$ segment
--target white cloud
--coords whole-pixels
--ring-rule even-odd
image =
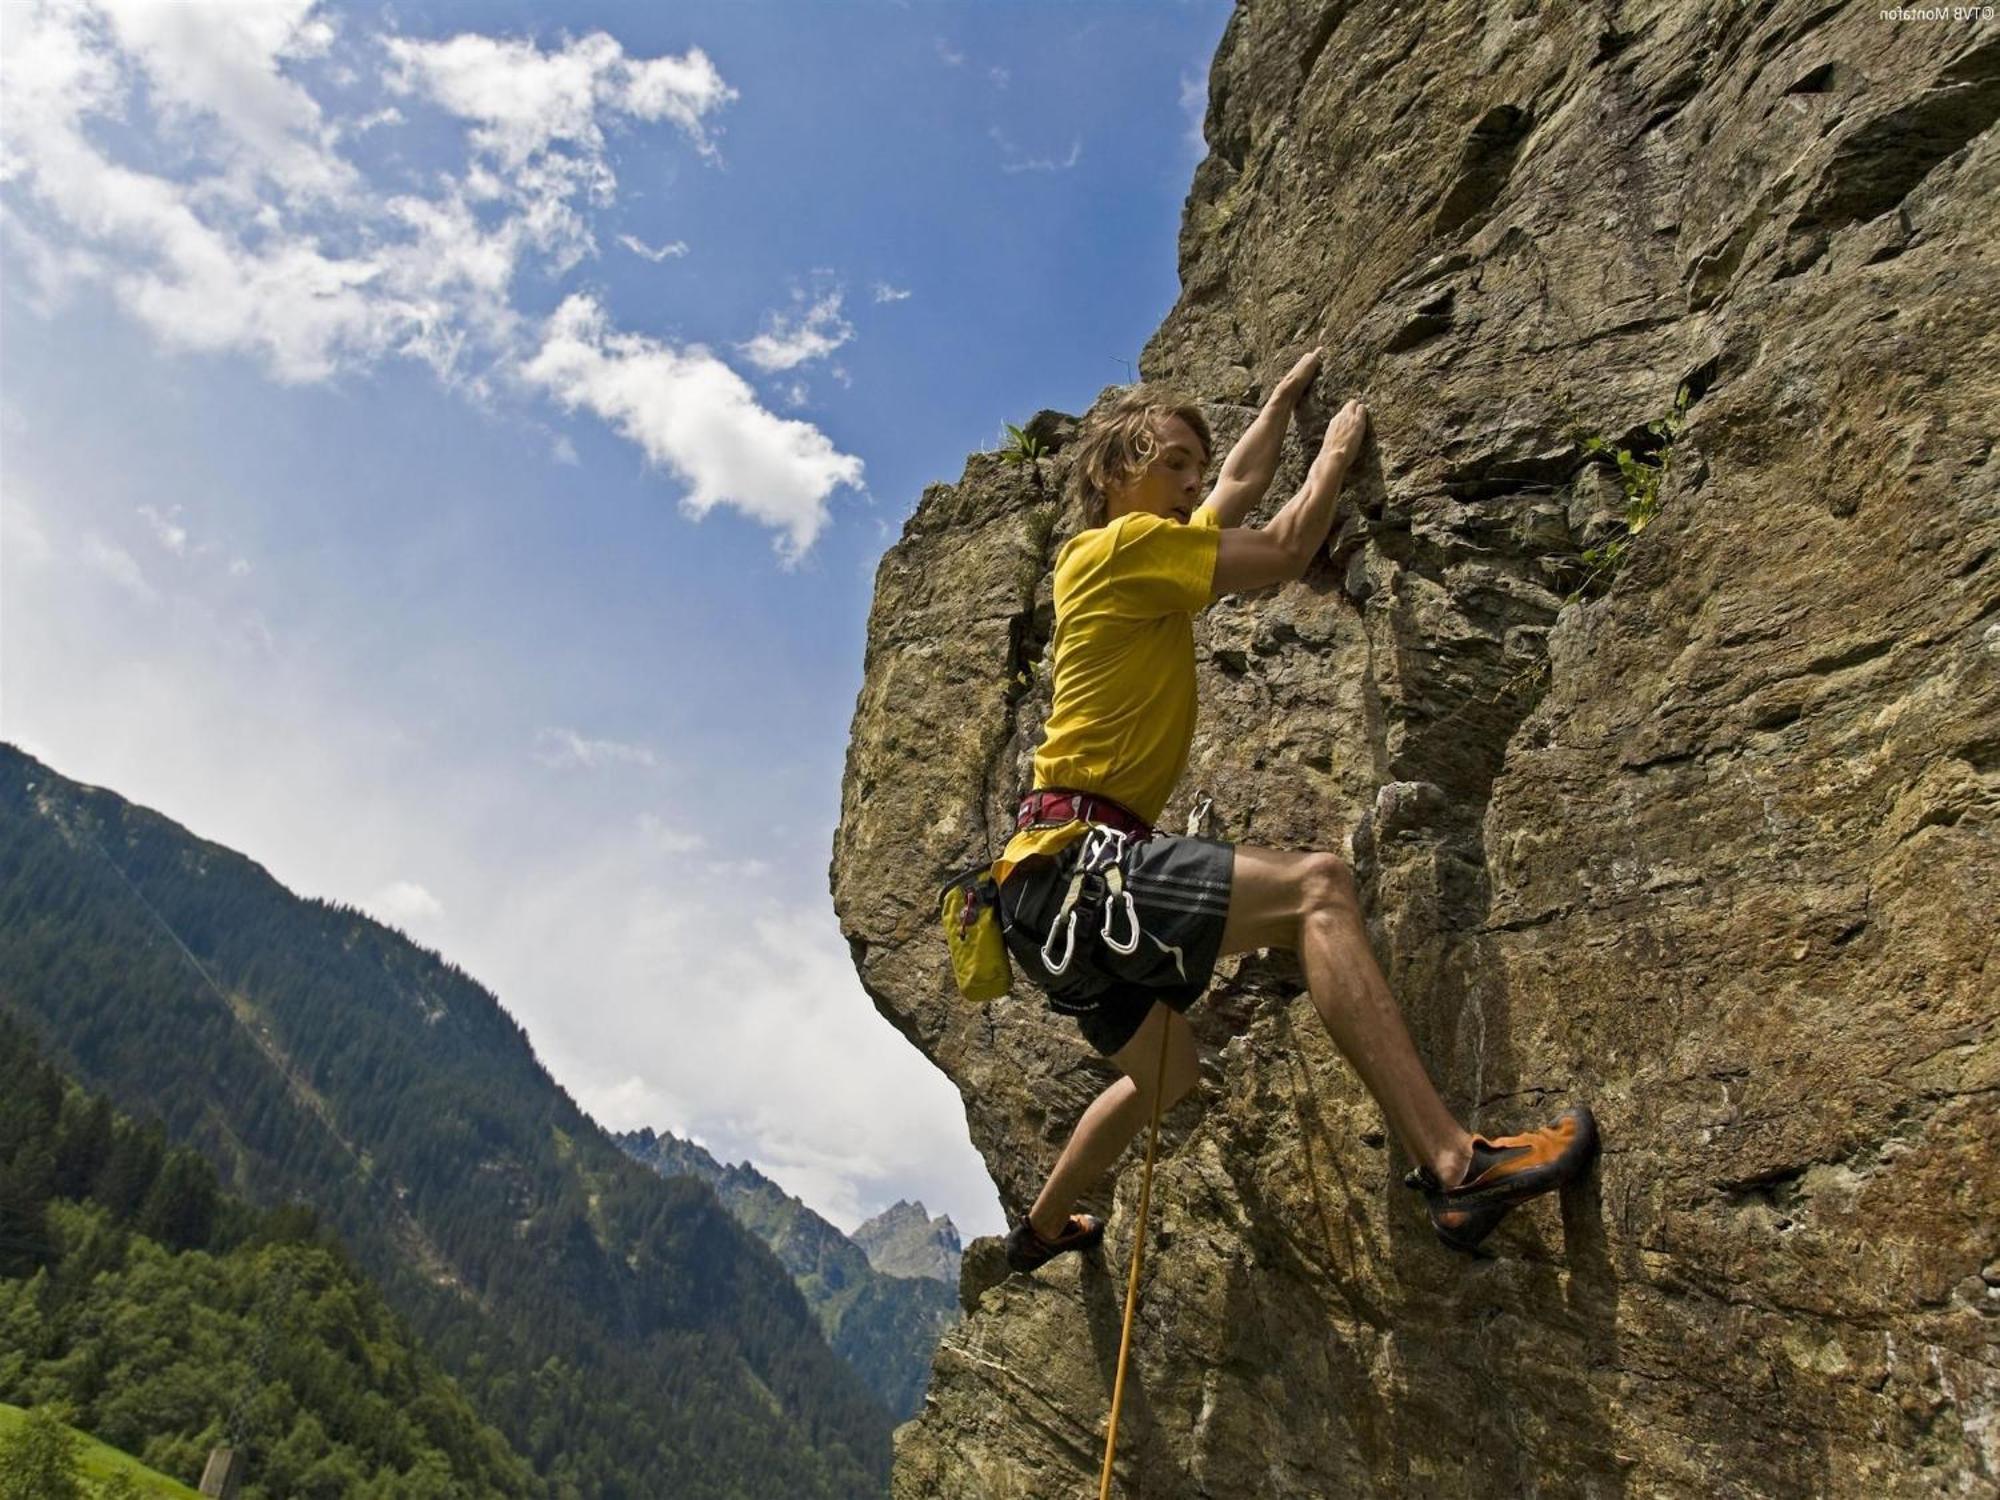
[[[606,153],[606,124],[669,123],[713,156],[712,115],[736,96],[703,52],[638,59],[601,31],[546,51],[527,41],[465,34],[440,42],[387,38],[388,86],[470,122],[471,155],[460,175],[442,174],[429,192],[377,193],[335,149],[341,129],[284,67],[333,40],[310,0],[103,0],[105,15],[73,0],[53,0],[13,20],[0,67],[0,229],[21,253],[33,284],[51,304],[81,282],[99,282],[167,348],[255,356],[280,382],[311,383],[397,355],[423,361],[449,386],[483,402],[509,377],[601,414],[659,465],[691,482],[683,503],[696,517],[724,503],[781,532],[780,553],[795,561],[822,529],[832,488],[860,483],[861,465],[810,425],[773,416],[715,355],[609,333],[592,300],[572,298],[537,342],[513,303],[513,279],[529,251],[559,276],[596,250],[586,210],[610,201],[616,183]],[[140,170],[109,154],[85,127],[90,120],[130,118],[140,74],[179,133],[196,174],[185,181]],[[825,355],[851,338],[837,290],[742,346],[759,369],[782,370]],[[655,249],[627,235],[620,242],[655,261],[686,251],[679,241]],[[378,109],[356,129],[389,119]]]
[[[789,319],[776,311],[767,317],[765,329],[754,338],[737,346],[754,366],[765,371],[784,370],[829,354],[851,340],[854,330],[841,316],[843,293],[835,288],[812,303],[802,314]],[[803,293],[795,293],[795,301],[804,301]]]
[[[998,1214],[982,1168],[963,1149],[963,1107],[948,1080],[925,1062],[912,1063],[907,1043],[877,1015],[859,982],[827,898],[781,900],[771,871],[737,870],[725,879],[706,864],[660,866],[643,846],[628,851],[607,840],[587,859],[571,854],[561,875],[517,888],[486,920],[482,968],[507,981],[506,992],[563,1017],[563,1044],[536,1042],[585,1108],[612,1128],[662,1127],[700,1136],[722,1160],[747,1159],[845,1230],[900,1196],[950,1203],[954,1219],[978,1233],[997,1226]],[[586,933],[592,985],[576,987],[574,964]],[[591,1037],[617,1037],[615,1046],[592,1044]]]
[[[95,531],[86,531],[80,539],[79,556],[87,567],[145,603],[156,602],[158,593],[146,578],[143,569],[128,551],[107,540]]]
[[[948,66],[955,67],[963,65],[966,61],[966,55],[950,46],[942,37],[935,39],[936,49],[941,60]]]
[[[30,243],[30,261],[58,278],[101,277],[125,308],[173,348],[259,352],[280,380],[323,379],[347,351],[369,357],[392,345],[409,309],[370,287],[381,269],[364,258],[323,254],[313,235],[289,228],[276,204],[245,204],[240,173],[246,152],[292,194],[342,191],[350,176],[305,133],[317,125],[316,106],[276,73],[277,54],[298,27],[298,5],[261,11],[226,5],[119,9],[113,17],[170,116],[188,123],[219,122],[211,140],[223,173],[184,184],[122,166],[101,153],[83,131],[85,116],[117,116],[125,111],[127,69],[110,33],[87,12],[50,6],[27,13],[0,59],[1,182],[27,196],[38,211],[32,224],[18,202],[9,206],[9,238]],[[228,43],[241,50],[227,63],[202,64],[203,45]]]
[[[169,346],[199,352],[252,352],[261,354],[279,381],[302,384],[330,377],[346,357],[369,361],[404,341],[418,315],[408,304],[370,294],[380,268],[364,260],[330,259],[305,238],[278,239],[262,251],[247,250],[200,223],[174,193],[157,191],[159,182],[115,169],[96,184],[108,190],[99,206],[149,244],[160,260],[157,269],[119,272],[112,284],[121,302]]]
[[[84,285],[109,281],[109,272],[103,258],[79,246],[53,244],[29,227],[20,216],[0,202],[0,232],[14,252],[14,262],[25,274],[20,294],[31,309],[44,318],[51,317],[67,303],[72,293]],[[5,159],[6,136],[0,133],[0,161]],[[0,174],[0,184],[4,184],[4,174]]]
[[[458,117],[474,122],[473,141],[512,169],[561,142],[581,149],[591,176],[607,175],[600,112],[651,122],[668,121],[680,127],[704,154],[714,150],[703,117],[737,97],[701,50],[647,60],[628,58],[618,40],[598,31],[549,53],[529,42],[465,33],[440,43],[391,38],[385,45],[395,67],[387,80],[396,91],[425,96]]]
[[[1008,86],[1011,80],[1011,73],[1006,67],[996,65],[989,68],[988,73],[989,80],[998,88],[1004,88]]]
[[[708,848],[708,840],[701,834],[678,829],[651,812],[641,813],[637,821],[637,826],[648,844],[661,854],[680,855],[700,852]]]
[[[551,445],[551,456],[554,461],[565,466],[576,466],[580,464],[580,458],[574,444],[567,435],[558,434]]]
[[[1000,128],[996,126],[989,129],[989,135],[1001,148],[1007,159],[1002,161],[1001,170],[1010,173],[1029,171],[1061,171],[1073,168],[1081,159],[1081,138],[1075,138],[1066,156],[1060,159],[1048,157],[1034,158],[1025,156]]]
[[[647,245],[636,237],[629,234],[620,234],[617,242],[626,249],[654,263],[659,263],[668,258],[686,256],[690,247],[683,241],[671,241],[656,248]]]
[[[873,299],[878,304],[896,302],[910,298],[913,294],[911,290],[897,288],[885,282],[878,281],[873,284]]]
[[[148,524],[160,545],[175,556],[186,556],[188,548],[188,535],[186,528],[173,519],[180,514],[181,507],[173,506],[165,516],[153,505],[141,505],[136,511]]]
[[[239,152],[241,165],[268,173],[290,193],[336,197],[352,188],[356,180],[352,169],[323,147],[321,109],[308,92],[280,72],[284,59],[322,53],[333,37],[328,23],[310,18],[317,0],[129,0],[97,0],[122,50],[140,62],[151,85],[153,101],[171,116],[213,118]]]
[[[390,105],[349,122],[338,123],[333,127],[338,136],[359,136],[379,128],[402,125],[405,118],[399,109]]]
[[[246,576],[252,571],[252,565],[246,558],[238,556],[233,558],[228,565],[227,571],[231,578],[240,578]]]
[[[434,920],[443,916],[444,908],[434,895],[421,884],[399,879],[379,889],[363,903],[363,907],[383,921],[408,930],[414,925]]]
[[[775,873],[775,867],[768,861],[755,858],[741,859],[718,859],[706,861],[703,867],[705,873],[717,880],[747,885],[767,879]]]
[[[761,407],[743,379],[699,344],[678,350],[644,336],[614,332],[596,300],[581,294],[570,296],[546,323],[541,349],[522,368],[522,376],[570,408],[587,407],[644,450],[650,460],[687,482],[682,508],[697,519],[722,504],[780,532],[777,548],[786,563],[796,562],[815,540],[827,520],[827,497],[836,486],[861,486],[862,460],[839,452],[825,435],[809,423],[781,418]]]
[[[53,560],[54,550],[35,508],[21,492],[19,486],[10,486],[6,493],[0,495],[0,560],[10,571],[16,568],[41,569]]]
[[[608,1086],[579,1091],[576,1096],[580,1106],[603,1127],[618,1133],[647,1127],[691,1140],[691,1134],[683,1122],[690,1118],[689,1111],[675,1096],[636,1073]]]
[[[537,735],[533,758],[542,765],[560,769],[600,769],[615,765],[634,765],[656,769],[660,763],[656,753],[647,746],[599,738],[588,738],[571,729],[552,727],[541,730]]]
[[[1206,155],[1207,147],[1204,130],[1208,90],[1207,66],[1204,62],[1200,72],[1181,74],[1179,100],[1187,125],[1185,140],[1196,158]]]

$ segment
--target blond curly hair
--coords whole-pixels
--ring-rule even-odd
[[[1084,420],[1073,443],[1075,456],[1068,479],[1069,495],[1082,506],[1085,530],[1104,525],[1110,493],[1136,479],[1159,452],[1158,423],[1177,416],[1197,434],[1202,446],[1202,461],[1206,466],[1213,448],[1212,432],[1200,408],[1180,393],[1157,383],[1142,383],[1127,388],[1109,404],[1101,406]]]

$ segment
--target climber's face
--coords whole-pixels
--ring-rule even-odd
[[[1107,520],[1134,513],[1149,513],[1187,523],[1200,500],[1200,490],[1207,459],[1199,437],[1183,419],[1171,416],[1155,423],[1156,451],[1142,472],[1108,498]]]

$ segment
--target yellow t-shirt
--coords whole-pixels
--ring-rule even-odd
[[[1058,787],[1096,793],[1122,804],[1150,824],[1156,822],[1185,766],[1197,715],[1192,612],[1209,604],[1220,537],[1216,513],[1202,505],[1188,524],[1148,513],[1131,513],[1070,539],[1057,557],[1054,596],[1056,617],[1051,714],[1033,765],[1034,788]],[[999,881],[1030,854],[1053,854],[1083,834],[1089,825],[1077,820],[1055,828],[1016,832],[993,869]]]

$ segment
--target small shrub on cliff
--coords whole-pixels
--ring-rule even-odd
[[[999,455],[1004,462],[1019,464],[1030,463],[1047,455],[1046,445],[1037,437],[1010,423],[1004,423],[1007,438],[1000,451]]]
[[[1059,515],[1059,507],[1053,504],[1044,504],[1036,507],[1028,513],[1027,532],[1030,549],[1038,556],[1046,552],[1048,542],[1056,527]]]
[[[1016,589],[1026,598],[1031,600],[1045,568],[1047,547],[1058,521],[1059,507],[1051,502],[1034,507],[1027,513],[1026,530],[1027,549],[1022,556],[1015,578]]]
[[[1581,561],[1591,570],[1565,600],[1566,604],[1583,596],[1594,584],[1610,582],[1627,555],[1631,538],[1641,532],[1659,513],[1661,487],[1672,466],[1672,446],[1684,426],[1690,391],[1684,383],[1678,390],[1672,410],[1664,417],[1647,425],[1647,431],[1659,441],[1650,454],[1634,454],[1630,448],[1615,447],[1601,435],[1587,435],[1581,443],[1585,456],[1610,455],[1619,473],[1626,500],[1622,533],[1582,552]]]

